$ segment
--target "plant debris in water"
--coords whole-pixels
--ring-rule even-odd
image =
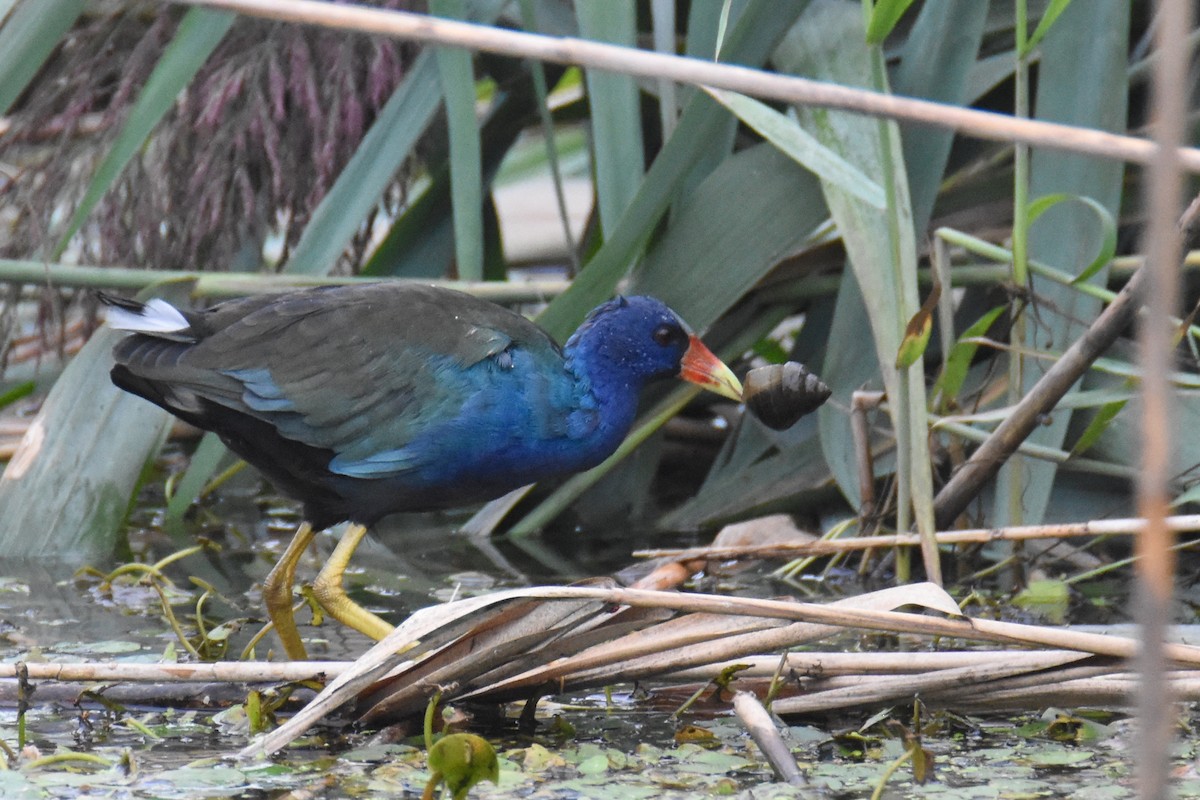
[[[331,739],[312,736],[268,763],[238,764],[218,758],[248,741],[243,714],[163,711],[89,711],[40,709],[29,712],[30,741],[8,770],[0,771],[0,796],[18,798],[108,796],[138,798],[255,797],[291,791],[314,791],[327,798],[418,795],[430,776],[422,746],[361,734]],[[776,783],[743,729],[729,718],[694,720],[689,724],[710,733],[705,743],[673,741],[668,729],[641,726],[639,710],[610,706],[572,712],[580,724],[577,739],[488,737],[498,750],[498,783],[475,785],[470,797],[591,798],[677,798],[703,796],[860,798],[869,796],[907,745],[886,720],[835,736],[814,726],[796,725],[784,729],[785,739],[810,784],[803,788]],[[1052,796],[1133,797],[1129,741],[1134,729],[1127,719],[1102,722],[1051,710],[1040,716],[1003,720],[934,715],[920,738],[933,767],[924,785],[916,782],[910,769],[898,769],[887,782],[887,797],[987,798]],[[1189,744],[1176,754],[1178,797],[1200,797],[1200,780],[1192,764],[1197,749]],[[0,713],[0,738],[16,743],[16,714]],[[1185,722],[1190,726],[1200,721],[1193,713]]]

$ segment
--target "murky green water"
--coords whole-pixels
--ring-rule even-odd
[[[228,757],[250,739],[240,688],[194,685],[88,687],[39,682],[26,720],[26,747],[0,775],[0,798],[418,797],[428,776],[422,747],[393,733],[334,728],[317,731],[266,764],[237,764]],[[679,739],[669,712],[675,701],[651,700],[622,686],[619,693],[543,700],[538,731],[530,737],[517,733],[514,707],[509,722],[481,730],[500,750],[501,782],[472,790],[476,797],[616,798],[721,796],[867,798],[904,746],[880,724],[855,739],[836,736],[864,724],[867,714],[808,720],[789,729],[792,749],[811,782],[807,790],[777,784],[740,725],[717,706],[684,718],[707,734]],[[618,531],[563,532],[523,545],[501,542],[481,547],[451,533],[452,520],[396,518],[362,546],[349,581],[355,599],[393,620],[430,603],[511,586],[573,580],[627,569],[629,551],[638,547],[687,545],[691,540]],[[890,778],[885,797],[1011,798],[1088,796],[1090,800],[1131,797],[1130,722],[1110,715],[1087,741],[1061,742],[1017,726],[1031,720],[940,717],[922,739],[935,763],[934,780],[917,786],[907,765]],[[0,657],[4,662],[93,660],[146,661],[187,658],[164,615],[158,593],[136,573],[107,581],[65,565],[0,561]],[[284,545],[296,518],[252,493],[226,494],[192,524],[189,536],[208,536],[216,546],[167,566],[165,587],[179,622],[189,633],[196,629],[195,601],[209,588],[203,611],[204,627],[231,629],[225,658],[235,658],[262,621],[257,586]],[[349,659],[366,649],[365,637],[328,624],[304,631],[314,659]],[[178,546],[149,524],[132,535],[135,554],[146,563],[166,556]],[[0,740],[19,750],[14,681],[0,685]],[[1196,754],[1189,740],[1178,749],[1179,797],[1200,797],[1200,784],[1191,765]],[[722,588],[761,596],[783,591],[754,569],[725,580]],[[301,565],[301,574],[311,579],[336,541],[323,535]],[[894,718],[906,723],[912,708],[897,707]],[[817,595],[834,594],[829,585],[814,584]],[[106,707],[84,688],[108,698]]]

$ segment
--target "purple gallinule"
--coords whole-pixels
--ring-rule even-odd
[[[521,315],[475,297],[445,289],[405,284],[383,283],[311,289],[232,300],[198,312],[178,310],[161,300],[140,303],[107,296],[109,326],[135,332],[116,344],[111,378],[118,387],[145,398],[198,427],[216,432],[231,450],[262,471],[280,490],[304,503],[304,521],[264,584],[264,604],[289,657],[306,657],[291,610],[295,565],[316,531],[347,519],[352,522],[313,584],[315,597],[331,616],[373,638],[382,638],[392,627],[348,598],[342,585],[345,566],[370,525],[392,512],[433,510],[484,501],[531,482],[587,469],[612,454],[633,423],[640,390],[652,379],[675,375],[735,400],[742,388],[734,375],[666,305],[650,297],[617,298],[595,308],[563,348]]]

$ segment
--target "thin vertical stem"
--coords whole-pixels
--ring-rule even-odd
[[[1018,144],[1014,149],[1013,220],[1012,233],[1012,282],[1018,290],[1028,284],[1028,203],[1030,154],[1028,145]],[[1026,0],[1017,0],[1015,7],[1015,51],[1017,60],[1014,76],[1014,117],[1024,119],[1030,115],[1028,55],[1028,17]],[[1019,401],[1024,392],[1024,352],[1027,335],[1027,320],[1022,304],[1015,302],[1013,307],[1010,340],[1014,348],[1008,357],[1008,397],[1010,405]],[[1006,490],[1002,500],[1005,504],[1003,513],[999,515],[997,522],[1003,525],[1019,525],[1023,523],[1024,459],[1020,454],[1014,454],[1003,467],[1003,478],[999,484]]]
[[[1167,525],[1171,463],[1171,397],[1168,379],[1173,344],[1171,327],[1167,324],[1178,304],[1179,228],[1175,223],[1181,207],[1182,173],[1176,147],[1183,143],[1187,111],[1187,56],[1185,32],[1191,29],[1191,0],[1158,0],[1156,27],[1157,57],[1154,67],[1152,128],[1158,149],[1149,169],[1148,222],[1144,237],[1149,272],[1146,299],[1147,312],[1139,325],[1139,346],[1142,369],[1141,468],[1137,489],[1138,511],[1147,521],[1145,529],[1136,541],[1137,567],[1135,614],[1141,626],[1142,648],[1137,661],[1141,674],[1138,705],[1140,734],[1137,738],[1137,797],[1147,800],[1166,796],[1173,723],[1172,700],[1165,678],[1163,640],[1168,622],[1175,575],[1173,536]]]
[[[572,232],[570,218],[566,200],[555,135],[555,129],[548,101],[549,91],[544,64],[536,59],[529,62],[538,103],[539,116],[546,148],[547,159],[551,172],[559,215],[570,259],[570,276],[576,275],[581,267],[578,247]],[[520,6],[524,27],[530,31],[537,31],[536,9],[532,0],[521,0]]]

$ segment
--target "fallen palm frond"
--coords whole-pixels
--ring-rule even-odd
[[[971,641],[989,641],[1025,647],[1055,648],[1053,653],[1006,652],[945,662],[929,674],[849,679],[830,676],[828,688],[843,705],[861,704],[867,696],[894,699],[970,688],[972,700],[983,698],[980,686],[1009,692],[1014,684],[1002,682],[1034,675],[1032,686],[1044,690],[1054,669],[1085,661],[1089,678],[1121,670],[1118,661],[1130,658],[1140,647],[1135,639],[1080,631],[961,617],[952,598],[933,584],[916,584],[852,598],[828,605],[699,594],[598,587],[545,587],[498,592],[419,611],[337,677],[312,703],[275,731],[241,752],[242,757],[263,756],[282,748],[341,705],[357,700],[364,719],[374,722],[421,712],[435,690],[447,701],[497,702],[540,697],[544,694],[642,679],[671,679],[686,668],[702,674],[719,661],[731,661],[797,645],[850,628],[909,635],[920,634]],[[1168,657],[1178,665],[1200,666],[1200,648],[1175,644],[1167,646]],[[898,607],[915,605],[945,616],[895,611]],[[790,708],[778,700],[777,711]],[[1090,656],[1109,657],[1096,663]]]
[[[436,690],[448,701],[492,704],[636,681],[653,681],[655,697],[699,693],[720,675],[735,675],[738,689],[773,698],[771,711],[785,715],[904,703],[916,695],[928,706],[973,711],[1128,702],[1137,683],[1125,664],[1139,644],[1128,636],[961,617],[951,597],[931,583],[892,588],[827,604],[618,588],[598,581],[591,586],[551,587],[504,591],[423,609],[355,662],[168,664],[114,663],[24,664],[28,681],[46,681],[59,701],[101,683],[144,682],[147,697],[175,697],[181,703],[205,685],[331,680],[331,684],[283,726],[242,752],[242,756],[265,755],[280,749],[340,706],[357,702],[361,719],[372,722],[420,715]],[[890,652],[785,652],[850,628],[903,634],[902,647],[919,647],[913,634],[938,635],[941,648],[962,640],[1045,648]],[[1178,668],[1167,676],[1174,694],[1181,699],[1200,699],[1200,671]],[[1200,647],[1176,644],[1167,649],[1176,666],[1200,667]],[[0,700],[15,683],[18,665],[0,665]],[[934,614],[895,611],[902,606],[918,606]],[[238,694],[225,691],[221,698],[236,703]],[[120,695],[136,703],[137,691]]]

